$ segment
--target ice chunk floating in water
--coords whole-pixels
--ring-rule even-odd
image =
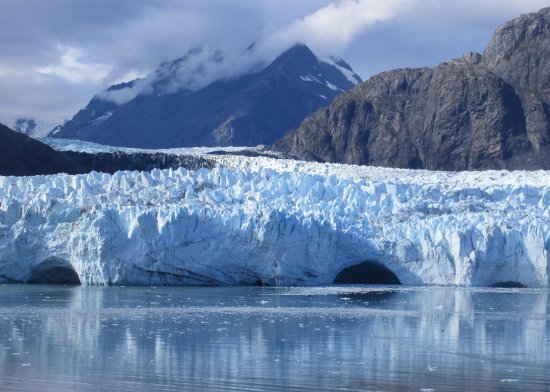
[[[363,268],[363,273],[384,273],[396,282],[406,285],[429,284],[483,286],[510,284],[534,287],[549,287],[550,235],[550,171],[512,172],[499,171],[455,173],[387,169],[311,163],[263,158],[212,156],[219,166],[211,170],[154,170],[150,172],[119,172],[113,175],[94,173],[72,176],[0,177],[0,279],[4,282],[42,281],[58,271],[66,283],[100,284],[239,285],[243,284],[294,285],[332,284],[348,267]]]

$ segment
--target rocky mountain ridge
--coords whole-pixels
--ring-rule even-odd
[[[330,106],[321,109],[304,120],[300,127],[286,135],[274,145],[275,149],[301,159],[354,164],[438,170],[513,169],[550,169],[550,6],[536,13],[523,15],[498,28],[483,54],[471,53],[432,68],[400,69],[378,74],[336,98]]]

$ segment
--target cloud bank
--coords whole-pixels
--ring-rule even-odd
[[[70,1],[62,0],[2,0],[0,12],[0,120],[30,117],[51,122],[70,118],[96,94],[111,84],[134,79],[138,77],[148,79],[139,87],[145,89],[151,85],[151,74],[162,62],[176,60],[195,47],[205,47],[204,56],[211,56],[217,49],[223,52],[224,62],[207,61],[202,71],[190,82],[185,66],[178,72],[175,86],[165,86],[168,90],[195,83],[207,83],[209,78],[235,75],[262,62],[268,62],[283,50],[298,42],[305,43],[321,56],[336,54],[346,59],[363,78],[380,71],[398,67],[432,65],[471,50],[483,50],[495,28],[507,20],[526,12],[533,12],[547,5],[547,0],[511,0],[504,3],[496,0],[466,0],[459,2],[440,0],[281,0],[276,2],[264,0],[202,0],[198,2],[175,0],[135,0],[131,1],[89,0]],[[118,102],[122,102],[138,90],[129,89],[118,93]],[[243,51],[252,43],[256,43],[253,53]]]
[[[304,42],[318,53],[325,55],[340,53],[345,50],[351,41],[360,33],[379,22],[391,19],[411,5],[414,0],[344,0],[338,3],[331,3],[302,18],[297,19],[265,39],[267,45],[283,48],[297,41]]]
[[[381,2],[374,0],[344,0],[337,3],[330,3],[301,18],[298,18],[274,31],[261,32],[261,36],[256,38],[251,49],[245,50],[245,42],[240,42],[241,47],[225,52],[208,47],[204,47],[199,50],[192,49],[181,61],[161,67],[154,72],[130,86],[120,89],[102,92],[97,97],[122,104],[141,94],[151,93],[161,85],[162,89],[157,93],[172,93],[182,89],[194,90],[199,89],[216,80],[235,77],[252,69],[267,65],[278,55],[298,42],[305,43],[318,55],[325,56],[340,53],[346,48],[356,35],[379,22],[393,18],[396,14],[404,9],[413,0],[388,0]],[[168,80],[167,84],[162,85],[164,80]]]

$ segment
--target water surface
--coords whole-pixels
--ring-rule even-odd
[[[0,288],[0,390],[81,391],[116,390],[161,391],[216,391],[220,390],[253,391],[279,390],[284,391],[434,391],[450,390],[539,391],[550,390],[550,333],[549,290],[424,288],[361,286],[314,288],[155,288],[6,285]]]

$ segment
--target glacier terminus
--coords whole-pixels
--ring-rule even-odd
[[[285,159],[228,155],[207,155],[199,149],[181,149],[174,152],[200,155],[214,161],[215,168],[190,171],[182,168],[144,172],[118,172],[112,175],[93,172],[81,175],[59,175],[24,177],[0,177],[0,282],[36,282],[79,283],[87,285],[240,285],[307,286],[331,284],[344,268],[364,263],[390,270],[403,285],[435,285],[488,286],[511,283],[528,287],[550,287],[550,171],[511,171],[449,172],[381,168],[301,162]]]

